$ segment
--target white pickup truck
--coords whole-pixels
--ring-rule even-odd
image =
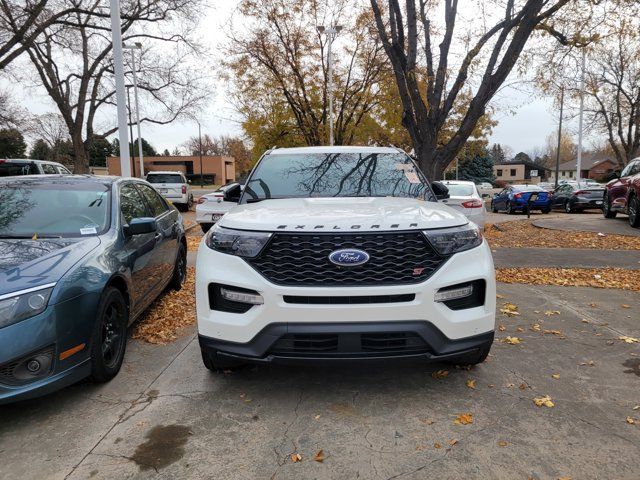
[[[447,196],[447,189],[439,181],[430,186],[407,153],[395,148],[363,147],[309,147],[270,150],[261,157],[242,190],[224,192],[227,200],[239,202],[210,229],[199,248],[196,267],[196,296],[199,338],[204,365],[211,370],[231,368],[246,363],[290,363],[405,360],[440,361],[473,364],[484,361],[493,343],[495,316],[495,277],[491,252],[479,229],[460,213],[436,200]]]

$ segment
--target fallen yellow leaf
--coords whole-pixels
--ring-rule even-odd
[[[618,339],[623,341],[626,343],[640,343],[640,339],[633,337],[623,336],[619,336]]]
[[[470,379],[469,378],[466,382],[466,386],[471,389],[475,389],[476,387],[476,380]]]
[[[500,311],[503,315],[510,316],[514,316],[519,315],[521,314],[517,311],[518,307],[514,304],[507,302],[508,303],[504,303]]]
[[[556,310],[548,310],[543,313],[547,316],[560,315],[560,311]]]
[[[551,378],[558,379],[560,378],[560,374],[552,374],[551,376],[553,377]]]
[[[541,331],[541,326],[538,324],[533,324],[530,329],[533,331],[537,331],[537,332]]]
[[[473,423],[473,415],[470,413],[465,413],[463,414],[459,414],[454,421],[455,424],[460,425],[465,425]]]
[[[554,407],[554,403],[552,401],[550,396],[546,395],[547,396],[536,398],[534,398],[534,402],[538,407],[545,406],[549,408],[550,408]]]
[[[326,458],[322,449],[321,449],[314,455],[313,459],[314,461],[322,463],[325,459]]]
[[[500,332],[501,331],[505,331],[506,329],[506,327],[504,325],[500,324],[498,328]]]
[[[432,373],[432,378],[436,379],[440,379],[445,378],[449,375],[449,371],[445,370],[439,370]]]
[[[434,445],[434,448],[439,449],[441,448],[441,444],[436,442]]]
[[[507,442],[505,441],[499,441],[498,444],[498,446],[503,447],[507,446]]]
[[[456,445],[458,442],[458,440],[457,439],[453,439],[449,441],[449,445],[452,446]]]
[[[302,460],[302,456],[300,454],[296,453],[292,454],[290,455],[292,456],[290,456],[293,463],[297,463],[301,461]]]
[[[521,341],[518,337],[514,337],[508,336],[504,339],[504,342],[509,344],[516,345],[521,343]]]
[[[622,304],[621,307],[625,309],[627,309],[631,308],[630,305],[624,304]]]
[[[634,418],[630,416],[627,416],[626,421],[629,424],[634,424],[636,423]]]

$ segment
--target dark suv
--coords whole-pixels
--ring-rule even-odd
[[[606,185],[603,201],[603,213],[606,218],[615,218],[618,213],[628,214],[629,220],[629,224],[633,227],[640,228],[640,157],[628,163],[618,178],[611,181]]]

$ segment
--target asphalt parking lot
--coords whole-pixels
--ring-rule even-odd
[[[210,374],[201,364],[194,328],[188,328],[178,340],[166,346],[154,346],[131,340],[122,373],[106,386],[82,383],[45,398],[0,407],[0,479],[166,478],[267,479],[331,478],[406,479],[427,478],[597,478],[638,479],[637,456],[640,439],[640,425],[627,423],[626,417],[639,418],[640,346],[619,340],[619,336],[640,337],[640,299],[629,292],[580,288],[499,285],[500,302],[511,302],[518,307],[519,316],[498,315],[498,339],[487,362],[469,371],[442,364],[335,368],[256,367],[230,374]],[[549,395],[554,407],[535,406],[534,399]],[[520,344],[503,343],[507,336],[519,338]],[[458,417],[473,420],[466,425],[454,423]],[[322,449],[323,462],[312,459]],[[296,463],[291,455],[301,455]]]

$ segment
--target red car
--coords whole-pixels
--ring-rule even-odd
[[[618,213],[628,214],[629,220],[629,224],[633,227],[640,228],[640,157],[628,163],[618,178],[611,181],[606,185],[603,201],[603,213],[606,218],[615,218]]]

